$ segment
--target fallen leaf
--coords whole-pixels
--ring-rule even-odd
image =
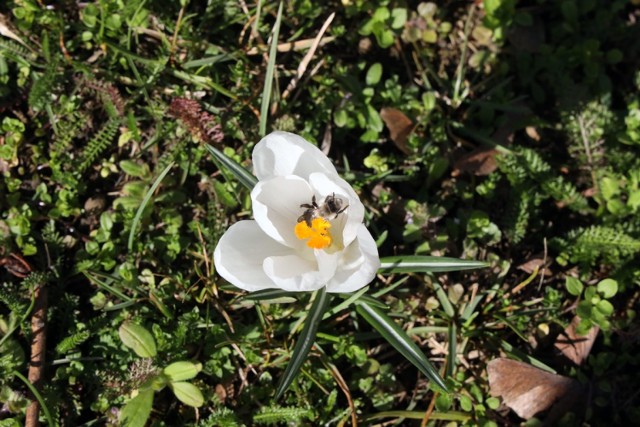
[[[590,353],[592,347],[599,332],[599,327],[595,325],[591,328],[587,334],[583,336],[577,334],[576,329],[580,323],[581,319],[579,316],[575,316],[564,331],[564,333],[558,336],[554,345],[562,354],[577,365],[581,365]]]
[[[556,402],[566,397],[573,399],[580,391],[580,383],[573,379],[548,372],[525,363],[505,358],[499,358],[490,361],[487,367],[491,396],[501,396],[504,403],[523,419],[528,419],[548,409]]]
[[[402,112],[400,110],[393,108],[386,107],[381,109],[380,116],[389,130],[391,140],[395,143],[396,147],[406,154],[411,154],[411,149],[407,146],[406,142],[409,136],[415,127],[414,123]]]
[[[497,168],[496,155],[499,153],[497,149],[478,148],[458,159],[454,165],[452,175],[457,176],[462,172],[470,173],[477,176],[485,176],[491,173]]]
[[[545,264],[544,258],[532,258],[524,263],[517,266],[517,269],[521,270],[528,274],[532,274],[536,266],[540,272],[544,271],[544,276],[551,276],[552,274],[551,270],[549,270],[548,265],[549,263]]]

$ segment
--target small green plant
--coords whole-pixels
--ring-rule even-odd
[[[610,319],[615,311],[614,305],[609,301],[618,293],[618,283],[612,279],[605,279],[599,282],[594,286],[585,286],[579,279],[569,276],[565,280],[565,286],[569,294],[583,298],[578,304],[576,311],[581,320],[576,330],[579,335],[585,335],[595,325],[599,326],[602,330],[607,331],[611,329],[611,323]]]
[[[121,411],[120,418],[122,425],[130,427],[144,426],[152,410],[154,394],[168,386],[179,401],[189,406],[198,407],[204,405],[204,398],[199,388],[188,381],[196,377],[202,368],[201,364],[188,361],[176,361],[161,369],[151,370],[133,393],[133,397],[128,401]],[[143,327],[133,322],[124,322],[119,329],[119,335],[124,345],[133,350],[139,357],[152,358],[157,355],[156,344],[152,335]]]

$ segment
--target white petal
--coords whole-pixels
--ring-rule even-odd
[[[292,255],[276,256],[265,258],[263,266],[265,272],[272,281],[280,288],[287,291],[299,292],[304,291],[314,291],[326,285],[328,279],[323,277],[315,261],[305,259],[296,254]]]
[[[219,241],[214,251],[214,261],[217,273],[236,287],[249,291],[254,291],[278,287],[264,272],[263,263],[267,257],[277,255],[284,255],[292,253],[291,249],[278,243],[265,234],[255,221],[246,220],[235,223],[226,231]]]
[[[285,177],[276,177],[258,182],[251,193],[254,218],[265,233],[278,242],[289,247],[299,249],[304,248],[304,242],[296,238],[294,230],[298,219],[305,210],[299,205],[311,202],[313,192],[307,181],[296,176],[287,176]]]
[[[299,136],[288,132],[276,131],[264,137],[255,147],[253,151],[253,163],[257,179],[262,180],[276,176],[296,175],[306,179],[314,172],[322,172],[332,174],[337,174],[336,170],[330,159],[315,146]]]
[[[334,293],[348,293],[356,291],[367,285],[375,278],[377,271],[381,265],[376,245],[374,240],[370,233],[362,223],[358,229],[357,237],[350,246],[345,249],[336,274],[327,285],[327,291]]]
[[[338,227],[332,228],[332,232],[338,232],[342,231],[342,243],[345,247],[351,244],[356,237],[360,226],[364,219],[364,206],[351,186],[343,179],[336,175],[330,175],[319,173],[312,173],[309,178],[309,182],[315,193],[322,196],[319,200],[334,193],[344,199],[347,199],[349,206],[345,212],[337,218],[343,215],[346,219],[342,229]]]

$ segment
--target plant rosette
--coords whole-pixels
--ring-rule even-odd
[[[351,186],[339,176],[331,160],[315,146],[299,136],[288,132],[277,131],[266,136],[254,147],[252,159],[258,181],[251,193],[254,220],[243,220],[232,225],[220,239],[214,253],[214,260],[218,274],[237,287],[251,292],[272,288],[295,292],[314,291],[326,286],[326,291],[332,293],[349,293],[364,287],[373,280],[380,265],[380,261],[375,241],[363,223],[364,206]]]

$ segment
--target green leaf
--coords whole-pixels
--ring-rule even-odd
[[[410,362],[415,366],[430,380],[443,391],[447,393],[447,388],[443,380],[421,350],[395,322],[384,313],[374,306],[369,304],[362,299],[357,302],[356,308],[357,312],[388,342]]]
[[[144,427],[149,417],[152,408],[154,393],[152,389],[148,389],[139,392],[137,396],[130,400],[124,407],[120,413],[121,426],[125,427]]]
[[[614,312],[614,308],[612,304],[607,300],[602,300],[597,303],[595,307],[601,313],[606,316],[610,316]]]
[[[143,327],[131,322],[124,322],[119,329],[119,334],[120,338],[125,345],[133,350],[139,357],[154,357],[156,354],[156,345],[153,336]]]
[[[580,296],[582,292],[584,287],[582,283],[579,279],[569,276],[568,275],[565,279],[565,286],[570,295],[576,296]]]
[[[201,407],[204,403],[204,398],[199,388],[192,384],[187,382],[171,382],[169,385],[176,397],[182,402],[187,405],[194,407]]]
[[[442,272],[457,271],[488,267],[489,263],[473,260],[468,260],[446,257],[422,256],[392,256],[382,258],[379,272],[383,274],[396,273],[429,272]]]
[[[368,70],[366,76],[366,82],[368,86],[372,86],[377,84],[380,80],[382,75],[383,68],[380,63],[376,62],[377,63],[372,64]]]
[[[223,167],[230,171],[243,186],[244,186],[251,191],[258,181],[256,177],[244,167],[215,148],[210,145],[206,144],[205,147],[219,164],[218,167]]]
[[[260,136],[264,137],[266,134],[267,122],[271,96],[276,59],[278,40],[283,7],[283,3],[281,0],[278,10],[273,30],[272,40],[270,48],[266,72],[265,79],[265,84],[263,90],[261,106],[261,111],[259,127]]]
[[[291,359],[284,373],[279,382],[276,393],[275,399],[278,400],[293,381],[306,358],[314,342],[319,325],[331,299],[330,295],[326,292],[326,288],[324,287],[315,292],[315,298],[305,321],[303,329],[300,334],[293,350]]]
[[[149,174],[149,168],[147,164],[141,164],[132,160],[123,160],[119,162],[120,168],[128,175],[139,178],[146,178]]]
[[[406,8],[394,8],[391,12],[391,16],[393,20],[390,26],[394,29],[398,29],[403,28],[407,20],[408,12]]]
[[[202,364],[199,363],[195,364],[191,362],[187,361],[180,361],[172,363],[163,369],[163,373],[168,377],[169,381],[174,382],[182,381],[192,379],[200,372],[202,368]]]
[[[271,300],[283,298],[295,298],[295,292],[291,292],[278,289],[265,289],[258,291],[252,292],[241,297],[241,299],[254,301]]]
[[[578,305],[576,309],[576,314],[582,318],[583,319],[590,319],[592,316],[592,309],[593,307],[590,301],[581,301]]]
[[[597,291],[605,298],[609,298],[614,297],[618,290],[618,284],[616,280],[610,279],[604,279],[597,284]]]

